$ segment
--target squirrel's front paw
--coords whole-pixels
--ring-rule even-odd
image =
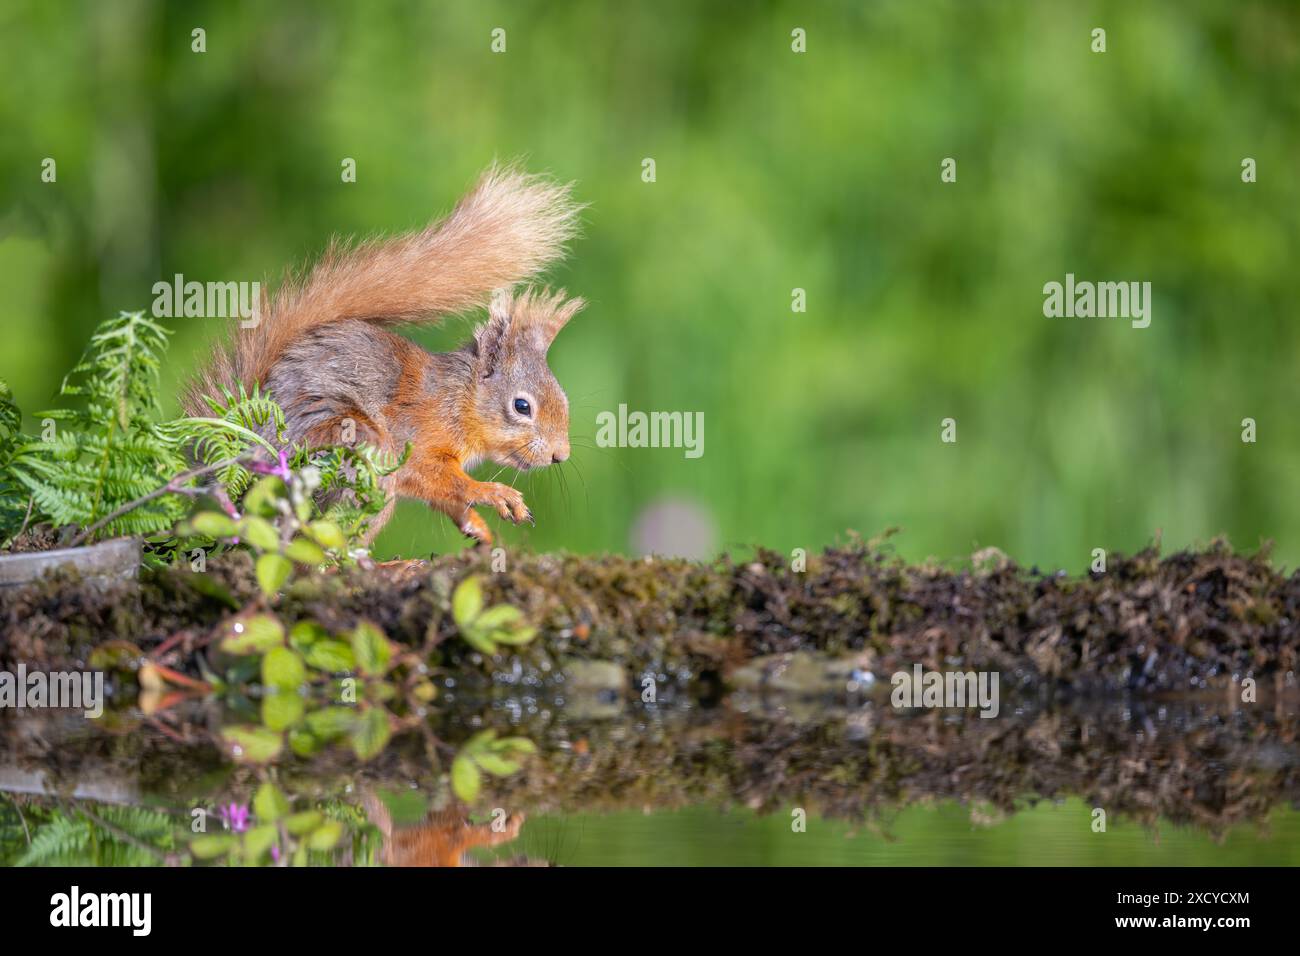
[[[466,537],[483,544],[490,545],[493,539],[492,534],[485,520],[476,512],[471,509],[466,509],[464,516],[458,524],[461,531]]]
[[[525,521],[532,522],[532,516],[521,493],[508,485],[493,482],[483,484],[477,502],[495,508],[500,516],[515,523]]]

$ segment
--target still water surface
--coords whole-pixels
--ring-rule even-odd
[[[458,705],[394,736],[382,753],[363,764],[344,749],[249,764],[217,743],[229,715],[212,703],[196,702],[148,717],[124,704],[97,722],[48,712],[0,715],[0,864],[151,864],[410,865],[506,863],[577,866],[693,865],[1294,865],[1300,862],[1300,767],[1295,706],[1278,704],[1247,710],[1201,701],[1012,707],[996,720],[936,713],[906,714],[879,705],[736,698],[655,707],[608,699],[549,703],[508,698]],[[467,807],[450,796],[449,767],[463,741],[486,728],[531,740],[538,748],[513,774],[483,776],[481,791]]]

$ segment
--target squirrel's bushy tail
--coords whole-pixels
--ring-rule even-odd
[[[447,217],[416,233],[352,245],[334,242],[321,259],[300,281],[289,281],[261,303],[261,320],[255,327],[237,329],[232,342],[216,349],[211,361],[192,383],[184,403],[189,414],[207,414],[203,395],[219,396],[223,389],[264,383],[268,372],[286,348],[307,330],[352,318],[385,325],[428,321],[486,304],[491,291],[531,278],[563,255],[566,242],[576,234],[581,207],[571,199],[571,184],[559,184],[511,167],[494,165],[484,172],[476,184]]]

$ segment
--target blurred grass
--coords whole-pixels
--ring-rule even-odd
[[[522,479],[539,527],[504,533],[535,548],[626,550],[635,515],[665,494],[696,499],[715,516],[723,547],[820,548],[853,527],[869,534],[898,524],[905,556],[953,558],[995,544],[1024,562],[1082,570],[1093,547],[1135,551],[1161,530],[1166,547],[1188,546],[1226,532],[1240,548],[1274,537],[1283,563],[1300,560],[1298,395],[1300,8],[1284,2],[845,2],[763,4],[468,2],[86,2],[11,0],[0,12],[0,276],[5,291],[1,372],[29,412],[45,406],[101,316],[150,305],[152,284],[177,272],[202,280],[261,280],[311,258],[331,234],[388,232],[414,227],[448,207],[489,160],[527,154],[530,167],[576,181],[588,209],[586,234],[552,278],[592,303],[558,340],[551,361],[570,394],[576,443],[592,445],[597,412],[618,407],[705,412],[705,457],[687,461],[678,450],[576,448],[564,491],[554,469]],[[1153,324],[1042,317],[1042,285],[1072,272],[1085,279],[1152,281]],[[449,523],[408,502],[379,541],[380,553],[419,554],[461,546]],[[193,367],[221,320],[178,319],[166,385],[171,393]],[[459,320],[421,340],[449,347],[468,327]],[[939,442],[940,419],[958,420],[958,444]],[[1089,52],[1092,27],[1108,29],[1108,53]],[[958,158],[958,182],[940,184],[939,162]],[[1258,160],[1259,183],[1240,182],[1242,157]],[[58,160],[58,183],[39,182],[43,157]],[[341,158],[357,159],[358,182],[340,183]],[[792,27],[807,29],[808,53],[790,52]],[[1258,444],[1240,442],[1241,419],[1258,421]],[[489,52],[490,30],[507,29],[507,53]],[[790,312],[791,288],[807,289],[807,313]],[[193,27],[207,30],[207,53],[189,51]],[[642,158],[656,159],[658,182],[641,182]]]
[[[495,856],[528,856],[570,866],[1296,866],[1300,861],[1300,816],[1292,809],[1277,809],[1266,823],[1237,825],[1218,838],[1193,828],[1167,824],[1149,829],[1132,822],[1110,821],[1104,834],[1091,831],[1091,807],[1077,798],[1041,802],[990,825],[973,824],[971,808],[949,801],[931,805],[913,805],[899,810],[877,831],[832,820],[809,818],[806,832],[793,832],[790,814],[759,815],[697,806],[669,812],[554,815],[529,817],[518,840],[495,851]]]

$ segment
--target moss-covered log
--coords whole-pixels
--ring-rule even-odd
[[[1000,557],[977,567],[912,566],[857,541],[807,558],[807,569],[795,571],[786,557],[766,550],[749,561],[699,562],[521,553],[508,556],[507,570],[495,572],[485,551],[299,578],[274,606],[288,622],[308,615],[339,631],[367,617],[397,641],[429,647],[442,666],[485,685],[496,678],[552,680],[581,661],[607,661],[623,672],[627,687],[652,674],[663,693],[691,686],[704,694],[759,658],[796,652],[852,659],[879,679],[918,663],[927,668],[997,671],[1004,692],[1055,690],[1077,694],[1185,692],[1221,688],[1250,675],[1264,695],[1293,686],[1300,646],[1300,574],[1284,575],[1262,554],[1243,557],[1221,543],[1194,554],[1110,556],[1107,572],[1072,578],[1025,570]],[[85,667],[92,649],[110,639],[125,639],[146,652],[169,640],[172,667],[194,667],[186,653],[237,608],[258,600],[248,559],[238,554],[213,563],[204,575],[181,569],[142,572],[141,581],[95,585],[65,579],[0,594],[0,665],[11,668],[21,661],[62,668]],[[516,660],[499,657],[497,673],[457,638],[448,599],[457,580],[481,573],[489,601],[514,603],[542,633]]]

